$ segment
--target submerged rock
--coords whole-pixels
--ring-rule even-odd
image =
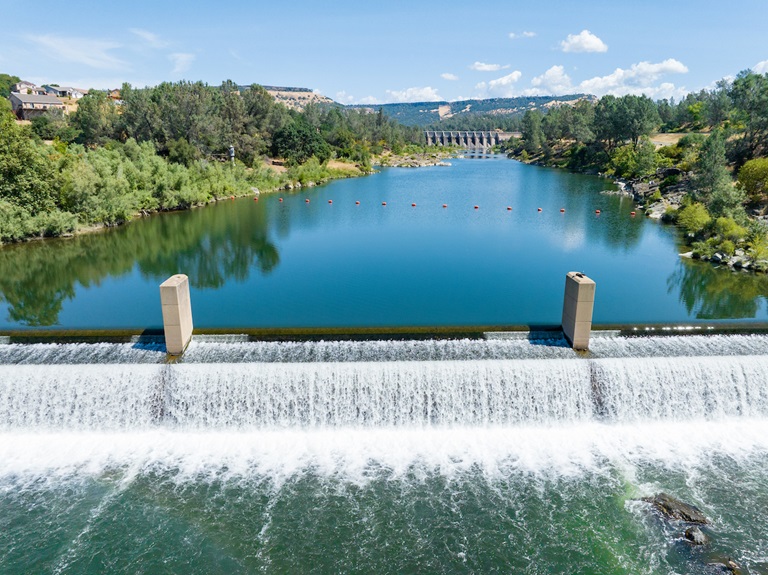
[[[737,575],[741,575],[742,571],[740,566],[736,562],[729,558],[728,558],[721,561],[721,560],[707,564],[708,567],[712,567],[717,569],[719,573]]]
[[[704,515],[697,507],[682,502],[663,492],[651,497],[642,498],[643,501],[650,503],[666,518],[668,519],[697,524],[708,524],[709,520]]]
[[[694,545],[706,545],[709,541],[709,537],[698,527],[689,527],[684,534],[685,538]]]

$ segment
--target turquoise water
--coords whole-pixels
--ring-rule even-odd
[[[565,273],[582,270],[598,283],[593,321],[600,323],[693,321],[700,320],[767,320],[765,277],[734,273],[680,258],[677,230],[629,213],[634,209],[631,199],[600,193],[615,188],[609,180],[521,164],[502,157],[451,160],[452,166],[415,169],[388,169],[369,177],[337,181],[318,187],[280,194],[220,202],[200,209],[145,218],[116,230],[65,240],[0,248],[0,329],[39,327],[66,328],[161,328],[158,285],[170,275],[184,272],[191,278],[194,321],[199,328],[277,327],[409,326],[559,324]]]

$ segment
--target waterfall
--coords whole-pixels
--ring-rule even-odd
[[[720,420],[737,417],[765,417],[768,413],[768,354],[732,355],[728,349],[761,351],[767,340],[738,335],[720,356],[648,357],[649,341],[642,341],[641,357],[626,357],[626,342],[595,342],[599,352],[584,358],[559,345],[542,346],[530,341],[398,342],[349,342],[284,344],[246,343],[195,343],[184,363],[164,364],[146,350],[127,347],[117,350],[96,349],[95,354],[124,359],[117,363],[88,364],[66,359],[66,345],[55,348],[61,363],[34,365],[18,361],[23,352],[5,347],[0,356],[17,358],[15,363],[0,362],[0,430],[248,430],[344,428],[427,428],[570,425],[580,423],[624,423],[663,421]],[[88,355],[81,345],[69,346],[73,355],[80,359]],[[464,358],[473,353],[484,359],[435,360],[435,356]],[[669,339],[656,338],[659,349],[670,350]],[[391,361],[397,350],[411,361]],[[242,360],[234,363],[220,361],[234,353]],[[339,361],[312,361],[312,356],[325,360],[332,355]],[[541,353],[551,353],[554,357],[540,358]],[[378,361],[352,359],[378,357]],[[523,358],[507,359],[516,353]]]

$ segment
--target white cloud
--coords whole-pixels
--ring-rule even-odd
[[[127,68],[127,63],[109,53],[110,51],[122,47],[117,42],[76,37],[67,37],[50,35],[29,35],[25,38],[39,47],[44,54],[63,62],[70,62],[87,66],[98,69],[113,70],[121,70]]]
[[[393,101],[398,103],[411,102],[441,101],[444,99],[438,95],[436,88],[428,87],[413,87],[400,91],[386,90],[386,92]]]
[[[768,60],[765,60],[758,63],[753,67],[753,71],[756,73],[761,74],[768,73]]]
[[[374,97],[375,96],[367,96],[360,99],[359,104],[368,105],[374,105],[382,103],[379,99]]]
[[[563,65],[555,65],[550,68],[543,74],[532,79],[531,84],[533,88],[525,91],[523,95],[560,95],[569,93],[573,89],[571,79],[565,71]]]
[[[654,89],[652,85],[664,75],[671,74],[683,74],[688,72],[688,68],[677,60],[671,58],[659,63],[641,62],[633,65],[628,69],[617,68],[613,73],[605,76],[592,78],[579,83],[579,91],[597,95],[612,94],[616,95],[648,93]]]
[[[168,46],[170,43],[162,39],[157,35],[153,33],[146,30],[135,28],[130,28],[129,31],[143,40],[149,46],[153,48],[163,48]]]
[[[452,73],[445,73],[441,74],[441,77],[446,80],[455,81],[459,80],[458,76]]]
[[[511,66],[509,65],[489,64],[480,62],[476,62],[469,67],[469,68],[473,70],[487,72],[493,72],[508,68]]]
[[[563,52],[607,52],[608,46],[599,38],[588,30],[585,29],[577,35],[569,34],[565,40],[561,42],[561,47]]]
[[[171,73],[173,75],[178,75],[183,73],[188,70],[195,59],[195,55],[190,53],[173,53],[168,56],[168,59],[175,65]]]
[[[531,38],[536,36],[536,32],[527,31],[524,31],[520,34],[512,32],[508,34],[510,39]]]
[[[475,87],[479,92],[481,97],[512,97],[516,95],[515,86],[522,76],[521,71],[515,71],[507,75],[488,82],[480,82]]]
[[[353,96],[348,94],[344,90],[337,92],[334,99],[338,102],[344,104],[352,104],[355,100]]]

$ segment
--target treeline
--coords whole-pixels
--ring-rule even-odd
[[[301,112],[291,110],[276,102],[262,86],[254,85],[244,90],[230,80],[218,86],[210,86],[201,82],[163,83],[154,87],[138,89],[124,83],[121,89],[121,102],[119,106],[103,92],[93,91],[80,100],[77,111],[69,117],[55,111],[35,118],[32,123],[33,131],[44,139],[58,139],[90,146],[99,146],[113,140],[121,142],[133,139],[139,142],[152,142],[159,154],[175,162],[189,165],[197,160],[227,156],[230,145],[234,147],[237,158],[248,167],[267,154],[301,164],[314,155],[322,162],[332,157],[345,158],[368,165],[371,157],[386,148],[397,150],[410,143],[419,143],[419,130],[406,128],[378,113],[311,105]]]
[[[676,168],[682,173],[694,172],[679,211],[670,210],[666,219],[679,222],[691,238],[697,256],[708,257],[718,250],[730,256],[739,248],[751,251],[753,259],[768,260],[768,246],[765,227],[747,216],[747,209],[764,212],[768,204],[768,75],[755,74],[748,70],[740,73],[732,82],[720,81],[714,89],[691,94],[679,102],[672,100],[653,101],[645,96],[604,96],[594,104],[583,100],[572,106],[560,106],[543,113],[537,109],[526,113],[521,126],[522,138],[506,143],[507,150],[511,155],[527,161],[534,160],[579,171],[594,171],[625,178],[638,178],[656,174],[660,168]],[[648,136],[657,131],[676,132],[693,132],[680,139],[676,144],[657,149]],[[676,173],[663,182],[659,194],[679,183],[681,178]]]
[[[251,193],[251,188],[268,190],[298,182],[302,184],[368,172],[373,157],[387,149],[397,153],[421,140],[421,131],[401,126],[380,114],[310,106],[300,113],[279,104],[259,85],[241,91],[231,81],[214,88],[199,82],[164,83],[154,88],[135,89],[125,83],[121,91],[122,103],[117,103],[97,90],[80,99],[77,111],[68,116],[55,109],[33,119],[29,127],[15,123],[7,100],[0,100],[0,242],[65,234],[87,225],[118,225],[139,213],[186,208],[222,197]],[[265,166],[264,156],[285,158],[288,171],[280,175]],[[335,157],[349,162],[346,168],[329,167],[328,160]],[[236,164],[229,163],[229,146],[235,147]]]
[[[461,131],[498,130],[509,132],[516,132],[521,130],[522,126],[522,115],[516,115],[492,113],[464,113],[442,120],[427,127],[426,130],[449,131]]]

